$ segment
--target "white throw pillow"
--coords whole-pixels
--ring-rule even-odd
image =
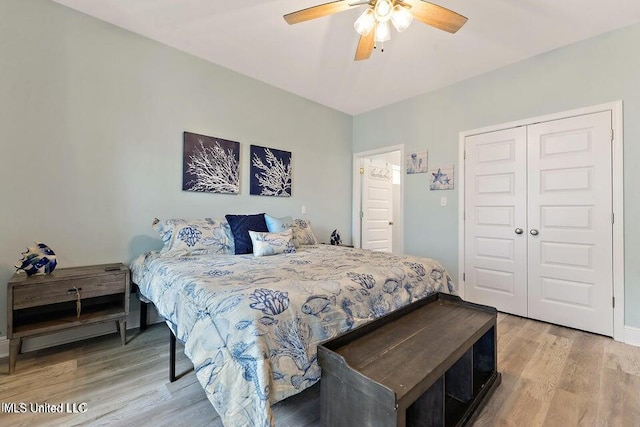
[[[253,253],[255,257],[280,254],[285,253],[295,253],[296,251],[292,241],[293,232],[290,228],[288,230],[278,233],[259,232],[249,231],[253,247]]]

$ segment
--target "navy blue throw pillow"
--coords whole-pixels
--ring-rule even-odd
[[[248,231],[267,232],[269,231],[264,217],[264,213],[252,215],[224,215],[230,227],[234,237],[235,249],[235,254],[246,254],[253,253],[253,245]]]

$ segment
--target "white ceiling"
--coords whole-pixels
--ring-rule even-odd
[[[284,14],[331,0],[53,0],[59,3],[293,93],[346,113],[354,115],[437,89],[574,42],[635,23],[640,21],[640,0],[434,0],[439,4],[470,18],[459,32],[452,35],[416,21],[403,33],[392,32],[392,39],[385,44],[383,53],[374,51],[369,61],[352,61],[359,38],[352,25],[365,6],[360,6],[338,14],[290,26],[281,18]]]

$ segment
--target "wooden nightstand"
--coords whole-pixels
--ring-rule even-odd
[[[52,274],[29,276],[23,273],[16,273],[10,280],[7,287],[8,329],[7,334],[10,341],[9,374],[14,372],[17,357],[20,352],[23,338],[48,334],[70,328],[96,323],[115,321],[120,333],[123,346],[126,342],[126,318],[129,312],[130,278],[129,269],[121,263],[57,269]]]

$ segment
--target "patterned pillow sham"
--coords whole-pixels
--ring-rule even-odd
[[[253,253],[256,257],[273,255],[285,253],[295,253],[296,251],[292,242],[293,232],[290,228],[288,230],[278,233],[262,232],[248,231],[253,245]]]
[[[293,223],[293,238],[295,246],[297,247],[301,245],[314,245],[318,243],[316,237],[315,237],[311,228],[311,222],[308,220],[299,219],[295,219]]]
[[[153,228],[157,231],[163,241],[164,245],[160,252],[164,255],[177,256],[188,254],[233,254],[235,251],[234,244],[234,240],[228,223],[220,220],[208,218],[194,220],[176,219],[170,219],[162,221],[156,218],[152,224]]]

